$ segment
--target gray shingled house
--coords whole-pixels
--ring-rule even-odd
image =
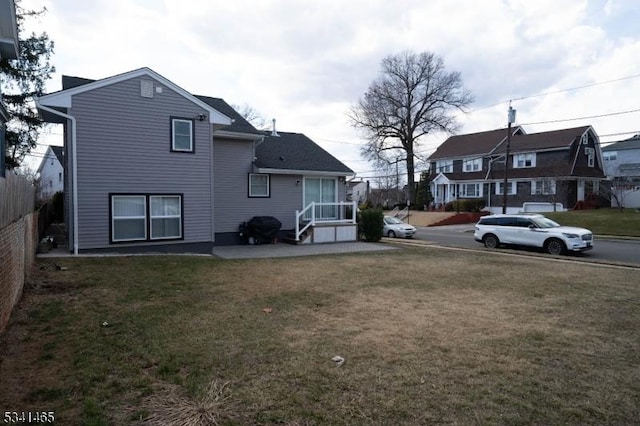
[[[604,179],[602,154],[598,136],[592,127],[588,126],[529,134],[520,125],[512,128],[508,161],[507,212],[561,210],[579,207],[594,194],[598,192],[599,183]],[[486,209],[495,213],[502,212],[507,136],[507,128],[490,131],[449,137],[429,158],[431,176],[431,190],[437,204],[442,205],[457,199],[477,198],[485,200]]]
[[[350,169],[303,134],[258,131],[222,99],[193,95],[147,67],[99,80],[63,76],[63,90],[43,96],[36,101],[43,120],[64,125],[66,222],[72,251],[129,251],[210,252],[214,245],[236,244],[240,242],[239,225],[255,216],[273,216],[282,223],[281,234],[290,231],[302,242],[348,241],[356,239],[356,224],[345,201],[346,177],[354,174]]]
[[[618,203],[627,208],[640,208],[640,133],[630,138],[612,143],[602,148],[603,154],[605,172],[612,185],[611,191],[616,195],[611,197],[611,207],[618,207]]]

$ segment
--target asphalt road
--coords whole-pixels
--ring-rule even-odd
[[[594,248],[586,252],[570,255],[587,260],[602,261],[639,265],[640,267],[640,240],[628,240],[607,238],[603,238],[596,235],[594,238]],[[474,240],[473,234],[474,225],[459,225],[428,227],[418,227],[414,239],[424,240],[447,246],[480,249],[484,248],[482,244]],[[539,253],[542,251],[528,249],[519,250],[524,254],[528,252]]]

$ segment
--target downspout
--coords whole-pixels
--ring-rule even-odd
[[[72,190],[73,229],[73,254],[78,256],[78,217],[77,188],[77,168],[76,145],[76,118],[70,115],[45,106],[39,103],[39,100],[36,99],[36,104],[37,108],[46,111],[70,121],[72,126],[71,131],[71,141],[72,163],[72,180],[71,184]]]

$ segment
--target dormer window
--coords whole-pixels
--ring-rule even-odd
[[[178,152],[184,152],[193,153],[195,150],[194,142],[195,136],[194,123],[194,119],[178,118],[171,118],[171,151]]]

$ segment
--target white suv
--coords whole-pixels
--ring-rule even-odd
[[[580,252],[593,249],[593,235],[591,231],[583,228],[562,226],[541,214],[519,214],[515,215],[503,214],[498,214],[482,217],[475,226],[474,238],[489,248],[496,248],[503,244],[538,247],[554,255],[564,254],[568,251]]]

